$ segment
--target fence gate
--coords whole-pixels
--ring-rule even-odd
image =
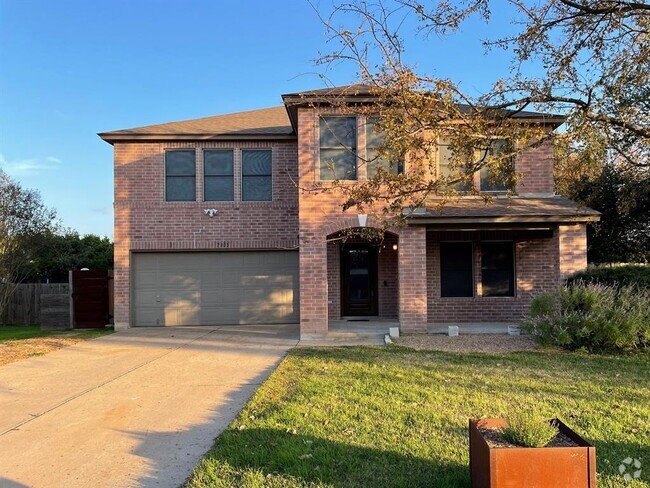
[[[102,328],[109,323],[110,318],[109,311],[109,275],[107,270],[93,270],[89,271],[72,271],[74,315],[74,328]]]

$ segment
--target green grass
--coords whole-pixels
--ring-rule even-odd
[[[598,487],[637,487],[650,485],[650,355],[604,356],[548,351],[497,355],[418,352],[401,347],[361,348],[294,349],[258,391],[229,428],[224,431],[186,484],[193,487],[470,487],[467,423],[469,418],[506,416],[525,408],[534,408],[547,418],[558,417],[597,446]],[[629,456],[643,462],[642,478],[628,483],[618,472],[618,465]]]
[[[17,326],[11,325],[0,325],[0,343],[7,341],[20,340],[32,338],[54,336],[60,336],[90,339],[96,337],[108,334],[113,332],[113,328],[86,330],[58,331],[42,331],[38,325],[21,325]]]

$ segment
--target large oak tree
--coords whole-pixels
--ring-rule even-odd
[[[402,214],[404,209],[422,205],[433,196],[451,198],[471,182],[473,173],[486,167],[501,180],[511,183],[518,178],[510,163],[517,153],[554,137],[548,126],[521,116],[530,110],[561,115],[566,118],[561,144],[574,158],[596,161],[600,168],[606,159],[637,168],[642,174],[650,169],[650,6],[646,1],[608,0],[547,0],[543,1],[509,0],[505,1],[517,30],[513,34],[484,40],[486,50],[500,49],[511,57],[511,70],[479,96],[471,96],[452,80],[425,73],[406,62],[407,39],[417,31],[420,35],[444,37],[455,31],[462,31],[470,18],[478,17],[488,24],[500,4],[489,0],[432,1],[402,0],[355,0],[336,5],[332,12],[320,13],[331,39],[339,43],[334,51],[319,60],[326,65],[346,61],[357,65],[361,83],[371,86],[378,103],[365,109],[368,115],[380,115],[376,126],[386,140],[373,156],[385,162],[407,159],[411,170],[399,175],[386,164],[367,182],[331,184],[346,193],[345,207],[364,209],[381,200],[387,215]],[[451,164],[445,174],[437,173],[431,155],[441,138],[446,141],[451,153]],[[342,100],[338,110],[346,110]]]

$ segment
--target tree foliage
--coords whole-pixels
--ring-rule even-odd
[[[469,0],[428,2],[419,0],[351,0],[337,5],[331,13],[322,16],[332,40],[339,41],[339,48],[320,59],[325,65],[348,60],[356,64],[362,82],[372,87],[378,101],[367,111],[380,115],[379,130],[385,134],[385,143],[378,153],[380,158],[407,158],[411,170],[403,175],[381,170],[370,181],[336,186],[348,196],[343,207],[364,207],[380,200],[387,203],[387,212],[393,213],[409,206],[419,206],[434,194],[444,197],[454,194],[458,184],[471,183],[471,174],[485,167],[511,183],[518,178],[509,163],[519,152],[543,143],[552,137],[549,127],[523,116],[528,109],[566,116],[566,147],[578,151],[591,146],[613,152],[629,166],[648,167],[650,149],[650,6],[647,1],[609,0],[546,0],[540,1],[510,0],[506,2],[517,30],[512,34],[483,41],[486,50],[501,49],[511,56],[511,73],[497,80],[483,95],[471,96],[453,81],[422,72],[407,62],[405,38],[417,32],[421,35],[439,38],[463,29],[470,18],[477,17],[489,24],[497,3],[489,0]],[[437,174],[430,155],[441,136],[447,139],[453,155],[450,174]],[[504,139],[512,142],[510,151],[494,151],[494,144]]]
[[[650,262],[650,173],[641,169],[627,166],[615,161],[608,161],[598,170],[580,174],[565,175],[560,180],[564,194],[578,202],[601,212],[601,220],[589,226],[588,257],[590,262],[603,263],[634,262]]]
[[[8,299],[14,291],[14,285],[24,279],[26,270],[25,265],[36,257],[36,250],[32,244],[44,233],[56,228],[55,212],[44,205],[38,191],[26,189],[10,178],[7,174],[0,170],[0,284],[0,312],[4,307]]]
[[[30,245],[34,249],[39,251],[35,253],[34,258],[24,264],[22,275],[25,282],[68,282],[68,271],[85,268],[92,269],[113,269],[113,245],[109,238],[95,235],[88,235],[80,236],[76,231],[66,230],[61,232],[48,231],[38,235]]]

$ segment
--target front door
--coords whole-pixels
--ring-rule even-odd
[[[368,244],[344,244],[341,251],[342,289],[342,316],[370,316],[377,315],[377,248]]]

